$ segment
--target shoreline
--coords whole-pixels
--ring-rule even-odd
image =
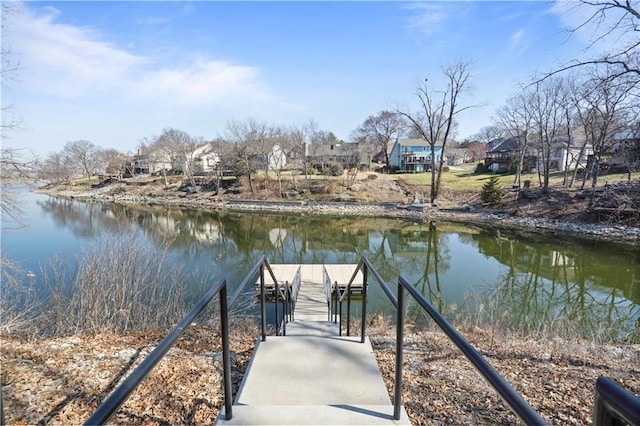
[[[275,201],[226,198],[217,198],[201,193],[192,194],[176,193],[159,196],[132,194],[125,192],[115,193],[107,187],[96,189],[86,190],[39,188],[35,192],[55,197],[84,201],[114,203],[133,206],[140,205],[156,205],[179,208],[192,208],[239,212],[333,216],[373,217],[418,220],[425,222],[438,221],[464,224],[519,233],[541,235],[555,235],[559,238],[574,238],[636,246],[640,244],[640,227],[612,224],[587,223],[549,218],[515,216],[501,211],[488,210],[484,211],[472,211],[468,208],[425,208],[423,212],[411,211],[394,203],[381,203],[371,204],[352,202],[343,202]]]

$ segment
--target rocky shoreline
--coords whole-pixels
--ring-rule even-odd
[[[635,245],[640,244],[640,227],[617,224],[588,223],[537,217],[518,216],[498,211],[485,209],[481,211],[468,208],[438,208],[428,207],[412,210],[409,206],[390,203],[323,202],[251,200],[236,198],[222,198],[200,193],[190,194],[173,192],[159,195],[139,194],[116,190],[112,187],[87,190],[48,188],[40,188],[37,192],[56,197],[103,202],[111,202],[129,205],[161,205],[165,206],[222,210],[287,214],[342,216],[359,216],[418,220],[423,222],[438,221],[471,225],[517,233],[555,235],[561,238],[577,238],[597,241]]]

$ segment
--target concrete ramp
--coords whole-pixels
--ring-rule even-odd
[[[367,337],[362,344],[359,337],[339,337],[338,325],[327,320],[327,304],[322,285],[322,265],[302,265],[302,283],[295,314],[296,320],[286,324],[286,336],[268,336],[265,342],[259,340],[232,407],[232,419],[227,419],[223,408],[215,424],[220,425],[388,425],[392,424],[405,425],[411,424],[403,406],[400,420],[393,420],[394,408],[377,364],[370,341]],[[338,270],[341,278],[334,278],[330,275],[332,282],[348,280],[357,265],[331,265],[335,275]],[[278,280],[290,280],[289,276],[280,278],[277,265],[271,265]],[[286,271],[293,270],[287,264]]]

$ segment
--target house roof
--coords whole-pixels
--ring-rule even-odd
[[[500,138],[491,141],[487,144],[488,146],[488,152],[512,152],[518,150],[518,144],[516,140],[512,138]]]
[[[445,150],[445,152],[449,155],[456,155],[463,156],[467,153],[468,149],[466,148],[450,148]]]
[[[357,143],[346,143],[338,142],[340,143],[328,144],[314,144],[307,146],[307,155],[312,156],[339,155],[352,155],[360,153],[359,148]]]
[[[394,144],[397,143],[401,145],[399,146],[429,146],[429,144],[425,139],[407,138],[400,138],[396,140],[395,139]],[[436,141],[435,146],[441,147],[442,145],[442,141]]]

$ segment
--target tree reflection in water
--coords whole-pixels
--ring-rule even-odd
[[[430,223],[424,224],[395,219],[258,214],[198,209],[180,209],[161,206],[131,206],[91,203],[42,197],[37,206],[54,227],[66,229],[78,240],[95,238],[106,232],[141,235],[150,244],[162,246],[169,240],[172,260],[194,273],[199,278],[188,284],[191,292],[200,293],[213,279],[225,276],[232,287],[238,284],[253,264],[264,254],[271,263],[357,263],[362,255],[366,255],[390,287],[395,288],[398,275],[402,275],[419,289],[438,310],[451,317],[490,321],[530,332],[555,331],[592,337],[611,336],[619,330],[630,331],[640,316],[640,251],[639,247],[613,246],[578,241],[574,242],[492,233],[469,227]],[[391,312],[391,306],[376,286],[372,286],[369,312]],[[421,316],[415,305],[411,305],[408,313],[416,318]]]

